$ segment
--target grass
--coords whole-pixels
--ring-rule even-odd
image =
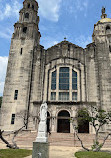
[[[95,152],[89,151],[91,152],[83,151],[79,151],[81,152],[76,152],[75,155],[77,158],[111,158],[111,153],[103,152]]]
[[[23,158],[32,154],[32,151],[31,150],[19,149],[13,150],[15,149],[1,149],[0,152],[0,158]]]

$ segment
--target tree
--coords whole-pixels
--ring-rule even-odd
[[[21,132],[22,132],[23,129],[26,128],[26,127],[29,122],[27,122],[27,118],[28,118],[29,121],[30,116],[31,117],[33,116],[31,115],[29,115],[29,113],[26,112],[28,111],[26,110],[22,110],[24,111],[20,111],[20,112],[16,114],[16,118],[18,119],[22,119],[23,123],[23,126],[16,130],[11,132],[5,136],[12,135],[13,135],[12,140],[12,144],[11,144],[5,139],[3,135],[4,132],[5,131],[0,129],[0,138],[7,146],[8,147],[14,149],[19,149],[19,148],[16,143],[15,140],[16,136]],[[28,114],[28,117],[27,116],[27,114]]]
[[[1,95],[0,100],[0,107],[1,109],[2,99],[3,97]]]
[[[108,133],[107,136],[105,136],[102,143],[100,143],[99,138],[99,133],[101,129],[104,125],[108,125],[110,123],[111,119],[111,111],[108,112],[104,110],[99,107],[92,106],[90,107],[86,108],[88,109],[84,108],[80,109],[78,112],[79,114],[77,116],[77,122],[79,122],[79,125],[83,123],[84,121],[88,121],[90,125],[92,125],[94,127],[95,133],[95,138],[93,142],[94,142],[92,146],[92,150],[95,151],[100,151],[100,150],[103,146],[105,143],[105,142],[111,134],[111,133]],[[85,150],[90,151],[90,150],[83,145],[83,143],[78,134],[78,127],[79,129],[78,125],[75,124],[73,120],[72,119],[73,128],[75,129],[76,135],[81,144],[81,145]]]

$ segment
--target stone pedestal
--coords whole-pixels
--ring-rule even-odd
[[[44,121],[40,121],[38,131],[38,135],[36,139],[36,142],[47,142],[48,141],[47,138],[46,126],[46,122]]]
[[[47,143],[43,142],[45,143],[41,142],[33,142],[33,149],[32,158],[49,158],[49,144],[46,142]]]

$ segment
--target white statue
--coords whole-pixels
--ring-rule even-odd
[[[47,119],[47,103],[45,102],[41,105],[40,110],[40,121],[38,129],[38,135],[36,139],[37,142],[47,142],[47,134],[46,130],[47,132],[47,127],[46,123]]]
[[[45,102],[41,105],[40,110],[40,121],[44,121],[47,120],[47,103]]]

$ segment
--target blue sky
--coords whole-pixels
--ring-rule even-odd
[[[46,49],[59,42],[65,39],[63,38],[67,36],[67,40],[71,42],[84,48],[88,44],[92,42],[92,36],[94,25],[99,20],[100,20],[102,6],[106,6],[106,14],[107,12],[109,18],[111,18],[111,1],[109,0],[37,0],[39,4],[39,13],[40,19],[39,28],[42,36],[40,42]],[[3,91],[5,77],[8,58],[10,46],[11,38],[14,29],[13,27],[14,23],[18,21],[19,17],[19,11],[22,7],[23,0],[0,0],[0,66],[0,96],[2,95]]]

